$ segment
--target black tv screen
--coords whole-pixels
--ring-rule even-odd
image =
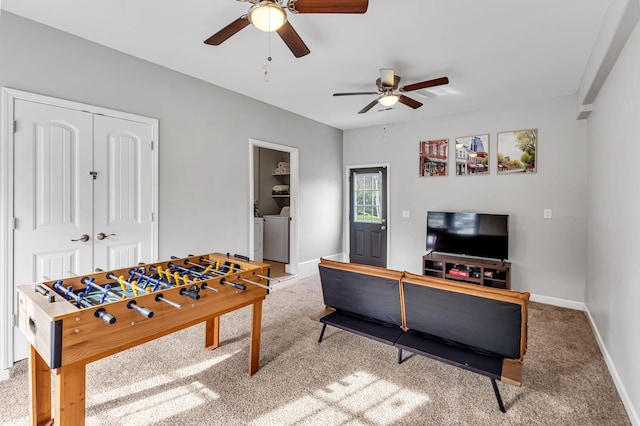
[[[508,259],[508,242],[509,236],[508,227],[509,215],[457,212],[441,212],[429,211],[427,215],[427,240],[426,247],[428,251],[438,252],[504,260]]]

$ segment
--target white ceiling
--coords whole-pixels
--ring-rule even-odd
[[[2,0],[2,9],[203,80],[340,129],[348,129],[406,121],[543,98],[572,94],[576,91],[611,0],[370,0],[368,11],[363,15],[309,14],[288,14],[289,19],[312,53],[296,60],[276,33],[269,35],[249,26],[217,47],[203,44],[205,39],[248,11],[249,3],[233,0]],[[405,93],[425,104],[416,111],[400,103],[390,111],[379,112],[377,106],[365,114],[356,114],[376,96],[332,97],[333,92],[374,91],[380,68],[393,68],[402,78],[400,86],[443,76],[449,76],[450,84],[433,91],[423,90]],[[266,80],[263,67],[270,43],[271,51]]]

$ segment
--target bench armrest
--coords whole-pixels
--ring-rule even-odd
[[[335,310],[335,309],[328,307],[326,307],[326,308],[316,314],[310,316],[310,319],[314,321],[320,321],[320,319],[336,311]]]
[[[523,363],[520,361],[512,359],[504,359],[503,362],[502,372],[502,376],[500,380],[505,383],[520,387],[522,384],[522,379]]]

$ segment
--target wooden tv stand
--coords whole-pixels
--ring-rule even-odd
[[[504,289],[510,289],[510,271],[511,263],[492,259],[470,258],[462,256],[434,253],[423,255],[423,275],[430,276],[490,287]]]

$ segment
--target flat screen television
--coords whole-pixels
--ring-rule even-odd
[[[446,212],[428,211],[427,216],[427,234],[426,247],[428,251],[471,256],[504,260],[508,260],[509,222],[509,216],[501,214],[491,214],[460,212]]]

